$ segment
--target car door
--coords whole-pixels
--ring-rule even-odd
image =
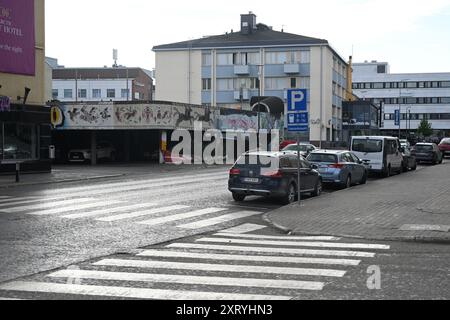
[[[301,179],[303,179],[304,180],[300,183],[304,186],[304,190],[312,190],[315,188],[317,176],[315,172],[313,170],[311,164],[307,160],[303,159],[300,160],[301,166]]]
[[[364,165],[361,163],[360,163],[361,161],[357,156],[350,152],[348,155],[352,160],[355,174],[356,174],[357,178],[357,182],[361,181],[364,175],[366,170]]]

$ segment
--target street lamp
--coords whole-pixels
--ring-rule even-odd
[[[401,136],[401,106],[402,92],[403,84],[412,79],[402,79],[399,84],[399,128],[398,137],[400,140]]]
[[[411,106],[410,106],[406,108],[407,112],[407,120],[406,118],[407,124],[406,126],[407,130],[407,138],[409,142],[411,127],[411,114],[410,109],[411,111]]]

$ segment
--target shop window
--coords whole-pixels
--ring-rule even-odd
[[[107,98],[115,98],[115,89],[107,89]]]
[[[20,159],[21,160],[38,159],[37,153],[38,141],[37,127],[31,124],[11,123],[4,123],[4,135],[3,139],[4,143],[3,150],[3,158],[6,160]]]

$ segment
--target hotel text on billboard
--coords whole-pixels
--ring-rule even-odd
[[[27,75],[35,75],[35,33],[34,0],[0,0],[0,72]]]

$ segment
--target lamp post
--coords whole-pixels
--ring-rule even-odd
[[[402,100],[401,102],[402,96],[402,92],[403,84],[410,80],[411,79],[402,79],[400,83],[399,84],[399,127],[398,138],[401,139],[401,117],[402,119],[401,112],[401,106]]]
[[[410,109],[411,111],[411,106],[410,106],[406,108],[407,112],[407,120],[406,118],[407,124],[406,126],[407,130],[407,138],[409,142],[411,127],[411,114]]]

